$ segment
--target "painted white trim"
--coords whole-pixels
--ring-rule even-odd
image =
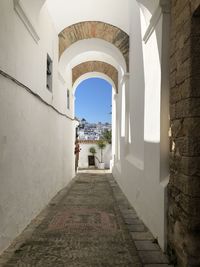
[[[74,96],[75,94],[76,89],[81,82],[87,79],[95,77],[96,78],[100,78],[104,79],[112,85],[112,90],[113,88],[116,93],[116,88],[114,83],[112,79],[108,76],[106,74],[98,72],[90,72],[86,73],[80,76],[75,82],[72,89]]]
[[[130,77],[130,73],[126,72],[125,74],[124,72],[123,81],[125,82],[129,81]]]
[[[162,12],[162,10],[160,6],[158,6],[151,18],[150,21],[149,26],[147,28],[145,33],[143,37],[143,41],[146,43],[147,43],[150,37],[154,31],[156,27],[158,22],[159,22]]]
[[[67,84],[66,83],[66,82],[63,76],[60,72],[59,70],[58,73],[58,78],[63,85]]]
[[[120,86],[118,87],[123,86],[123,84],[127,82],[128,80],[129,82],[130,74],[126,72],[125,72],[121,78],[119,82],[119,84]]]
[[[28,31],[31,35],[35,41],[37,43],[38,43],[40,39],[38,34],[37,33],[37,32],[31,21],[28,17],[26,13],[24,8],[21,3],[20,0],[13,0],[14,5],[14,9],[17,14],[27,29]]]
[[[154,31],[160,19],[162,14],[169,14],[170,12],[170,1],[168,0],[160,0],[160,2],[158,6],[152,16],[150,20],[150,22],[143,37],[143,41],[146,43],[147,43],[150,37]]]

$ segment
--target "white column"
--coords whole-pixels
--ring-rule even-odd
[[[114,88],[112,91],[112,154],[113,166],[116,159],[116,150],[117,152],[116,143],[117,138],[116,134],[117,132],[116,128],[117,130],[116,121],[116,96]]]
[[[130,114],[129,105],[129,96],[130,98],[129,93],[129,73],[125,73],[124,75],[125,91],[125,143],[127,147],[129,143],[129,118]]]
[[[70,107],[72,114],[73,118],[75,115],[75,100],[76,102],[75,92],[73,92],[70,98]],[[71,93],[72,88],[70,91]]]
[[[120,151],[124,153],[123,154],[122,156],[124,156],[127,154],[128,154],[129,134],[129,73],[125,73],[121,82],[121,90],[120,94],[121,98],[121,126],[120,124],[121,130],[121,145],[123,149]]]

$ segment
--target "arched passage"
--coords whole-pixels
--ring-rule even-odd
[[[75,82],[73,86],[73,94],[75,94],[76,89],[81,82],[87,79],[92,78],[100,78],[105,80],[112,85],[113,90],[116,91],[115,85],[112,79],[106,75],[102,73],[98,72],[89,72],[87,73],[86,73],[80,76]]]
[[[121,110],[125,110],[125,103],[130,104],[127,112],[130,123],[132,141],[127,145],[127,149],[124,154],[129,159],[123,162],[122,156],[119,170],[123,175],[123,182],[126,186],[126,192],[138,206],[137,209],[160,243],[164,249],[165,241],[165,230],[163,226],[165,222],[165,190],[168,180],[168,166],[167,162],[168,156],[168,88],[167,65],[165,59],[169,58],[168,54],[166,25],[167,9],[162,7],[170,0],[130,0],[117,1],[116,9],[120,9],[119,4],[130,2],[130,11],[131,38],[131,62],[130,73],[127,84],[130,80],[130,91],[128,86],[119,92],[123,92],[120,96],[116,95],[119,114]],[[30,21],[26,21],[30,31],[29,23],[32,19],[39,23],[35,27],[41,37],[38,45],[32,44],[27,32],[24,31],[24,25],[17,20],[8,18],[7,23],[8,27],[3,27],[6,32],[11,33],[13,21],[16,22],[14,28],[15,34],[9,36],[5,43],[1,42],[1,46],[5,52],[5,64],[4,69],[33,90],[36,89],[49,106],[54,105],[63,110],[62,115],[66,112],[66,103],[61,103],[65,96],[62,92],[73,90],[72,85],[76,85],[81,78],[91,73],[81,74],[87,71],[92,71],[92,75],[96,75],[96,71],[102,71],[101,75],[109,74],[104,70],[85,66],[85,61],[102,61],[115,67],[118,72],[119,81],[125,70],[128,71],[128,40],[126,23],[119,23],[114,19],[113,14],[120,19],[126,20],[128,14],[124,12],[120,18],[116,10],[110,11],[106,4],[105,12],[91,5],[88,10],[88,3],[92,3],[92,0],[85,0],[81,5],[81,0],[72,1],[68,9],[63,8],[69,5],[68,1],[62,0],[48,0],[55,3],[58,23],[51,28],[51,18],[47,18],[44,10],[40,12],[40,22],[35,15],[43,4],[45,0],[16,0],[24,5],[27,14],[21,14],[24,18],[23,23],[30,15]],[[188,83],[179,87],[183,68],[185,73],[187,69],[186,56],[191,47],[187,42],[191,41],[189,37],[183,41],[183,37],[188,27],[184,28],[186,17],[182,22],[179,16],[178,24],[182,23],[183,29],[179,29],[182,37],[178,39],[179,31],[177,30],[175,42],[180,50],[180,54],[184,53],[182,65],[174,59],[171,67],[173,72],[171,90],[177,95],[183,87],[188,87]],[[54,64],[54,77],[55,84],[53,93],[45,90],[45,80],[46,76],[45,59],[47,53],[50,53]],[[60,64],[62,61],[65,71],[64,76],[70,83],[63,81],[63,88],[59,83],[56,76],[58,71],[57,67],[58,55],[57,46],[58,32],[62,32],[59,38],[63,40],[64,49],[60,57]],[[193,90],[188,92],[187,97],[192,95],[191,100],[186,101],[184,112],[188,111],[190,118],[193,114],[193,106],[196,102],[194,96],[197,79],[193,72],[198,70],[196,61],[191,65],[193,79],[189,84],[194,86]],[[73,56],[69,54],[75,45],[80,49],[83,42],[94,41],[102,41],[101,49],[93,51],[91,49],[79,50]],[[188,147],[196,139],[188,134],[187,139],[181,140],[182,136],[176,136],[175,144],[179,154],[184,147],[179,142],[185,142]],[[188,181],[184,181],[182,176],[171,177],[174,187],[181,186],[180,191],[192,185]],[[117,58],[107,51],[103,50],[104,44],[112,50],[116,49],[123,58],[126,68],[122,67]],[[181,108],[182,99],[176,99],[172,107],[176,117]],[[72,82],[73,69],[78,68],[78,64],[82,66],[80,76]],[[177,117],[172,118],[173,124],[172,134],[176,135]],[[12,7],[13,1],[2,1],[4,8],[9,2],[8,15]],[[142,33],[140,25],[141,12],[144,16],[144,28]],[[174,1],[173,6],[174,12],[181,11],[179,5]],[[191,193],[192,201],[197,198],[191,192],[183,191],[180,195]],[[187,165],[193,164],[193,157],[189,154]],[[61,8],[67,20],[59,19]],[[123,141],[128,139],[123,131],[121,146],[124,146]],[[105,3],[105,0],[95,1],[95,5]],[[147,211],[149,202],[152,206],[150,214]],[[115,74],[111,81],[117,85]],[[16,61],[14,50],[20,55]],[[195,5],[188,1],[190,9]],[[103,15],[110,13],[110,19]],[[122,127],[126,119],[122,117]],[[131,169],[127,175],[127,165]],[[155,190],[160,195],[156,198]],[[11,43],[8,39],[14,36]],[[177,67],[177,78],[174,73]],[[13,62],[8,61],[9,55]],[[78,11],[76,3],[80,4]],[[121,76],[119,68],[123,69]],[[175,201],[172,197],[172,207]],[[199,47],[192,47],[194,51]],[[66,71],[70,76],[65,76]],[[96,11],[100,14],[96,17]],[[187,111],[187,105],[191,108]],[[27,136],[25,130],[23,136]],[[156,220],[160,217],[160,223]],[[31,8],[33,13],[29,14]],[[28,110],[25,109],[24,116]],[[21,102],[18,106],[24,105]],[[79,16],[79,12],[84,15]],[[194,16],[199,16],[198,12]],[[31,121],[29,117],[26,121]],[[177,20],[174,24],[177,26]],[[196,180],[194,180],[196,189]],[[173,217],[172,230],[174,222]],[[195,39],[193,42],[198,43]],[[44,121],[48,121],[48,117]]]
[[[86,61],[102,61],[107,63],[111,65],[118,70],[119,74],[119,78],[127,71],[126,64],[125,60],[121,52],[112,44],[103,40],[96,38],[88,39],[81,40],[73,44],[67,49],[64,52],[61,56],[59,62],[59,71],[63,77],[68,77],[68,73],[69,75],[68,82],[71,76],[71,69],[80,64]]]
[[[93,141],[97,141],[102,138],[106,130],[109,133],[111,133],[113,129],[112,124],[112,120],[113,112],[111,112],[112,96],[115,91],[112,80],[104,74],[95,72],[90,73],[84,74],[79,78],[77,80],[74,85],[75,105],[75,116],[79,119],[80,123],[77,131],[78,135],[78,139],[81,140],[81,148],[79,160],[79,164],[78,164],[80,168],[88,168],[90,165],[88,159],[88,155],[89,147],[91,147],[91,143],[84,145],[82,142],[86,140],[89,142]],[[110,138],[110,142],[106,144],[106,149],[104,155],[104,165],[106,168],[110,168],[110,162],[113,158],[112,153],[111,135]],[[95,159],[92,165],[99,167],[100,151],[96,142],[95,146],[97,154]],[[83,121],[87,123],[81,122]]]
[[[118,71],[111,65],[107,63],[100,61],[87,61],[89,62],[85,62],[78,65],[72,69],[72,83],[74,84],[78,78],[85,74],[89,72],[99,72],[104,74],[108,76],[113,82],[115,84],[116,92],[118,91]]]
[[[129,35],[117,27],[114,26],[107,23],[101,22],[92,21],[88,21],[86,22],[80,22],[76,24],[70,26],[64,29],[59,35],[59,55],[61,56],[64,51],[68,48],[74,43],[81,40],[86,39],[96,38],[104,40],[112,44],[120,50],[123,55],[126,62],[127,68],[128,70],[129,66]]]

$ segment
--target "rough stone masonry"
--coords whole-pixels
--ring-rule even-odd
[[[171,38],[170,61],[170,108],[172,139],[170,173],[170,181],[168,189],[169,197],[168,220],[168,251],[176,264],[182,267],[200,266],[200,0],[171,0]]]

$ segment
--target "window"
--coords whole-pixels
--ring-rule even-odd
[[[67,93],[67,109],[70,109],[70,92],[68,88]]]
[[[46,68],[47,66],[46,71],[46,86],[49,91],[52,92],[52,64],[53,66],[52,61],[49,55],[47,53],[47,64]]]

